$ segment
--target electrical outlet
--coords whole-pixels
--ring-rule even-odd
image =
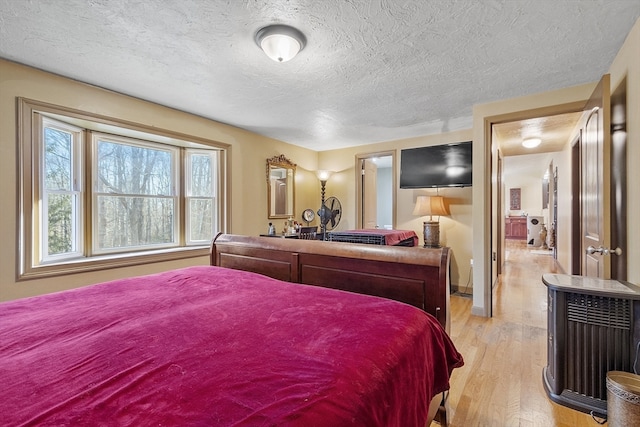
[[[473,259],[470,259],[470,266],[473,267]]]

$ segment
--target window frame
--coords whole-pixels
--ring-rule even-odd
[[[219,153],[209,150],[205,150],[197,149],[188,149],[184,151],[183,172],[190,177],[184,180],[185,184],[183,191],[183,196],[185,200],[184,207],[184,213],[183,217],[185,222],[184,230],[190,232],[192,227],[191,220],[191,201],[195,199],[211,199],[214,206],[219,198],[219,184],[220,178],[219,173],[216,173],[218,168],[212,172],[211,181],[212,179],[212,194],[209,198],[203,195],[193,195],[193,189],[192,162],[189,161],[191,157],[201,155],[206,155],[211,159],[212,163],[219,163]],[[201,245],[204,241],[200,240],[192,240],[190,234],[186,232],[183,237],[185,246]],[[219,221],[218,212],[214,211],[212,220],[216,225]]]
[[[185,244],[184,203],[179,203],[180,219],[177,247],[173,247],[113,253],[93,254],[79,258],[70,258],[56,262],[41,262],[39,256],[41,237],[38,222],[42,220],[39,203],[42,183],[37,182],[41,169],[34,173],[42,164],[38,135],[40,131],[38,115],[67,123],[84,129],[84,147],[91,143],[90,132],[95,131],[179,147],[181,153],[177,163],[183,164],[184,151],[194,149],[215,150],[218,156],[217,171],[217,230],[227,233],[230,204],[229,195],[228,163],[231,149],[230,145],[195,136],[81,111],[70,108],[19,97],[17,101],[18,119],[18,216],[19,220],[17,253],[18,265],[17,281],[113,268],[133,266],[209,255],[211,242],[189,245]],[[86,223],[92,220],[91,205],[92,189],[86,188],[80,202],[88,213],[82,216],[87,219],[82,225],[84,233],[84,251],[91,247],[91,225]],[[91,187],[90,168],[84,167],[81,175],[86,187]],[[81,161],[86,165],[91,160],[89,150],[83,149]],[[186,201],[183,187],[181,198]]]
[[[170,243],[162,244],[150,244],[138,246],[130,246],[122,248],[100,248],[94,235],[91,235],[91,254],[102,255],[121,253],[132,253],[150,250],[154,248],[167,249],[182,246],[181,229],[181,217],[180,200],[185,198],[184,193],[178,190],[181,178],[179,165],[182,152],[181,148],[166,144],[161,145],[152,142],[136,140],[132,138],[91,131],[91,155],[92,166],[98,162],[98,145],[100,141],[168,152],[171,154],[171,188],[168,195],[164,195],[160,198],[172,199],[174,206],[174,214],[172,230],[173,239]],[[92,187],[89,191],[91,195],[91,205],[94,210],[91,215],[91,233],[95,234],[99,229],[98,200],[100,196],[106,194],[98,191],[95,184],[98,180],[98,167],[93,167],[91,173],[91,181]],[[130,194],[129,197],[143,196]]]
[[[34,213],[38,228],[39,244],[36,248],[40,265],[64,262],[64,261],[81,257],[84,252],[84,239],[82,239],[84,226],[84,216],[80,215],[73,227],[73,244],[76,250],[67,253],[50,255],[45,249],[49,246],[48,229],[45,219],[48,215],[48,207],[45,201],[52,194],[76,194],[77,200],[72,210],[84,212],[85,206],[83,195],[84,191],[84,172],[83,167],[85,131],[82,128],[44,116],[35,123],[38,130],[33,143],[39,147],[36,152],[39,159],[38,163],[40,172],[36,184],[35,191],[38,199],[43,201]],[[71,148],[72,155],[70,177],[71,181],[69,190],[48,190],[45,180],[46,178],[43,172],[46,168],[46,156],[42,156],[41,148],[45,146],[44,133],[45,127],[67,132],[72,135]],[[41,116],[39,112],[35,116]]]

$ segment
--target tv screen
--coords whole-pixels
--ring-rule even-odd
[[[440,145],[401,150],[400,188],[410,189],[415,188],[444,187],[463,187],[472,185],[472,141]]]

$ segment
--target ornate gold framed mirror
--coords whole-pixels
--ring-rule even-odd
[[[283,155],[267,159],[266,177],[267,183],[268,218],[272,219],[293,217],[295,213],[295,178],[296,164],[293,163]]]

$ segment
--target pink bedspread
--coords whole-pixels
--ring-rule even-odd
[[[450,371],[464,362],[435,318],[413,307],[390,300],[279,281],[251,273],[208,266],[202,266],[104,283],[69,291],[0,304],[0,425],[102,426],[424,426],[429,398],[448,388]]]

